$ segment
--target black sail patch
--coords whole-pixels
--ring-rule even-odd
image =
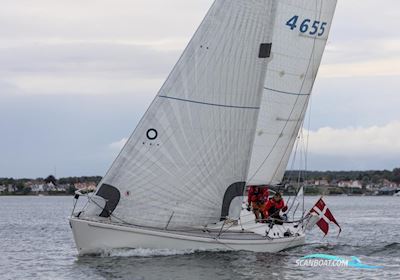
[[[116,208],[120,200],[121,194],[120,196],[120,191],[116,188],[110,185],[106,184],[102,184],[98,191],[95,195],[102,197],[106,202],[105,206],[102,212],[99,216],[102,217],[106,218],[110,217],[113,212]]]
[[[243,196],[244,191],[246,184],[245,182],[239,182],[235,183],[230,186],[229,187],[225,193],[221,212],[221,221],[225,220],[227,216],[228,217],[231,204],[231,203],[236,197]]]
[[[264,43],[260,45],[259,58],[269,58],[271,54],[272,44],[273,43]]]

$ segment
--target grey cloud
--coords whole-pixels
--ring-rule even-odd
[[[400,81],[397,77],[393,76],[391,77],[377,77],[339,78],[317,79],[312,99],[312,106],[311,111],[312,117],[311,126],[313,130],[323,127],[328,126],[337,128],[353,126],[362,126],[383,125],[393,120],[400,120],[398,105],[400,102],[400,96],[397,89],[400,88]]]
[[[366,38],[375,39],[398,37],[400,34],[400,30],[392,27],[398,26],[399,18],[400,2],[396,0],[384,0],[380,1],[370,0],[347,0],[343,1],[338,1],[337,9],[333,25],[332,32],[331,41],[335,41],[339,40],[343,42],[352,41],[365,40]],[[363,52],[366,48],[362,48]]]
[[[102,175],[115,156],[115,152],[109,149],[109,144],[117,139],[130,134],[155,95],[151,94],[145,96],[113,94],[98,96],[60,95],[54,96],[0,95],[0,129],[1,133],[0,142],[0,177],[8,176],[23,177],[45,176],[52,172],[56,165],[59,176],[94,174]]]
[[[31,1],[27,0],[7,1],[0,11],[1,24],[0,31],[0,38],[26,39],[50,37],[55,38],[104,39],[124,39],[128,38],[159,39],[172,31],[179,36],[189,36],[206,12],[212,0],[185,1],[181,0],[166,1],[162,0],[118,0],[114,1],[104,0],[87,0],[83,1],[77,0],[62,1],[42,0]],[[175,14],[180,16],[171,16]]]
[[[329,45],[327,49],[326,53],[324,57],[324,64],[339,64],[337,63],[345,64],[370,61],[377,60],[396,58],[400,57],[400,43],[392,40],[383,38],[379,39],[372,39],[369,37],[363,39],[352,41],[341,41],[335,42]],[[392,43],[396,43],[398,45],[394,48],[388,50],[386,46]]]
[[[336,171],[347,170],[385,170],[383,169],[391,170],[399,166],[399,162],[397,157],[388,157],[384,156],[380,157],[378,156],[355,157],[351,155],[345,156],[338,156],[316,155],[311,153],[309,156],[308,167],[309,165],[309,170],[332,170]]]
[[[165,75],[179,56],[179,51],[158,51],[145,46],[128,45],[108,43],[83,43],[73,44],[40,44],[15,47],[0,50],[0,71],[7,72],[49,72],[53,73],[58,72],[78,72],[83,74],[86,72],[107,72],[107,75],[114,75],[115,71],[122,72],[127,71],[133,76],[145,78],[159,78]]]

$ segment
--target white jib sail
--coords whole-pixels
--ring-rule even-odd
[[[87,209],[86,215],[99,215],[101,209],[113,212],[110,218],[114,221],[161,228],[182,228],[205,225],[219,221],[221,217],[229,214],[229,205],[223,205],[233,200],[232,194],[238,191],[242,192],[246,179],[269,57],[276,0],[216,0],[175,67],[136,129],[100,184],[94,198]],[[103,212],[102,217],[110,216]]]
[[[305,116],[313,86],[316,78],[329,33],[336,5],[337,0],[279,0],[278,4],[273,33],[271,61],[267,71],[261,107],[249,171],[248,184],[253,185],[269,184],[273,185],[280,183],[283,177],[294,145]]]

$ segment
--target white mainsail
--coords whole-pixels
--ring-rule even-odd
[[[241,193],[246,181],[251,152],[270,52],[276,4],[277,0],[216,0],[175,67],[136,129],[100,184],[95,195],[89,204],[85,215],[92,215],[95,211],[97,216],[110,217],[112,221],[161,228],[181,228],[204,225],[217,222],[229,211],[229,204],[237,192]]]
[[[321,61],[327,40],[336,6],[337,0],[279,0],[278,4],[273,33],[271,61],[267,70],[263,96],[249,171],[248,180],[248,185],[276,184],[280,183],[283,177],[294,145],[305,116],[311,94]]]

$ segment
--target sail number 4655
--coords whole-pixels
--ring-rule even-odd
[[[321,22],[316,20],[312,22],[312,20],[310,19],[304,19],[303,21],[299,20],[299,16],[295,15],[291,19],[287,21],[286,25],[290,27],[291,31],[292,30],[299,28],[300,32],[304,33],[308,33],[310,35],[314,35],[321,36],[325,33],[327,24],[327,22]]]

